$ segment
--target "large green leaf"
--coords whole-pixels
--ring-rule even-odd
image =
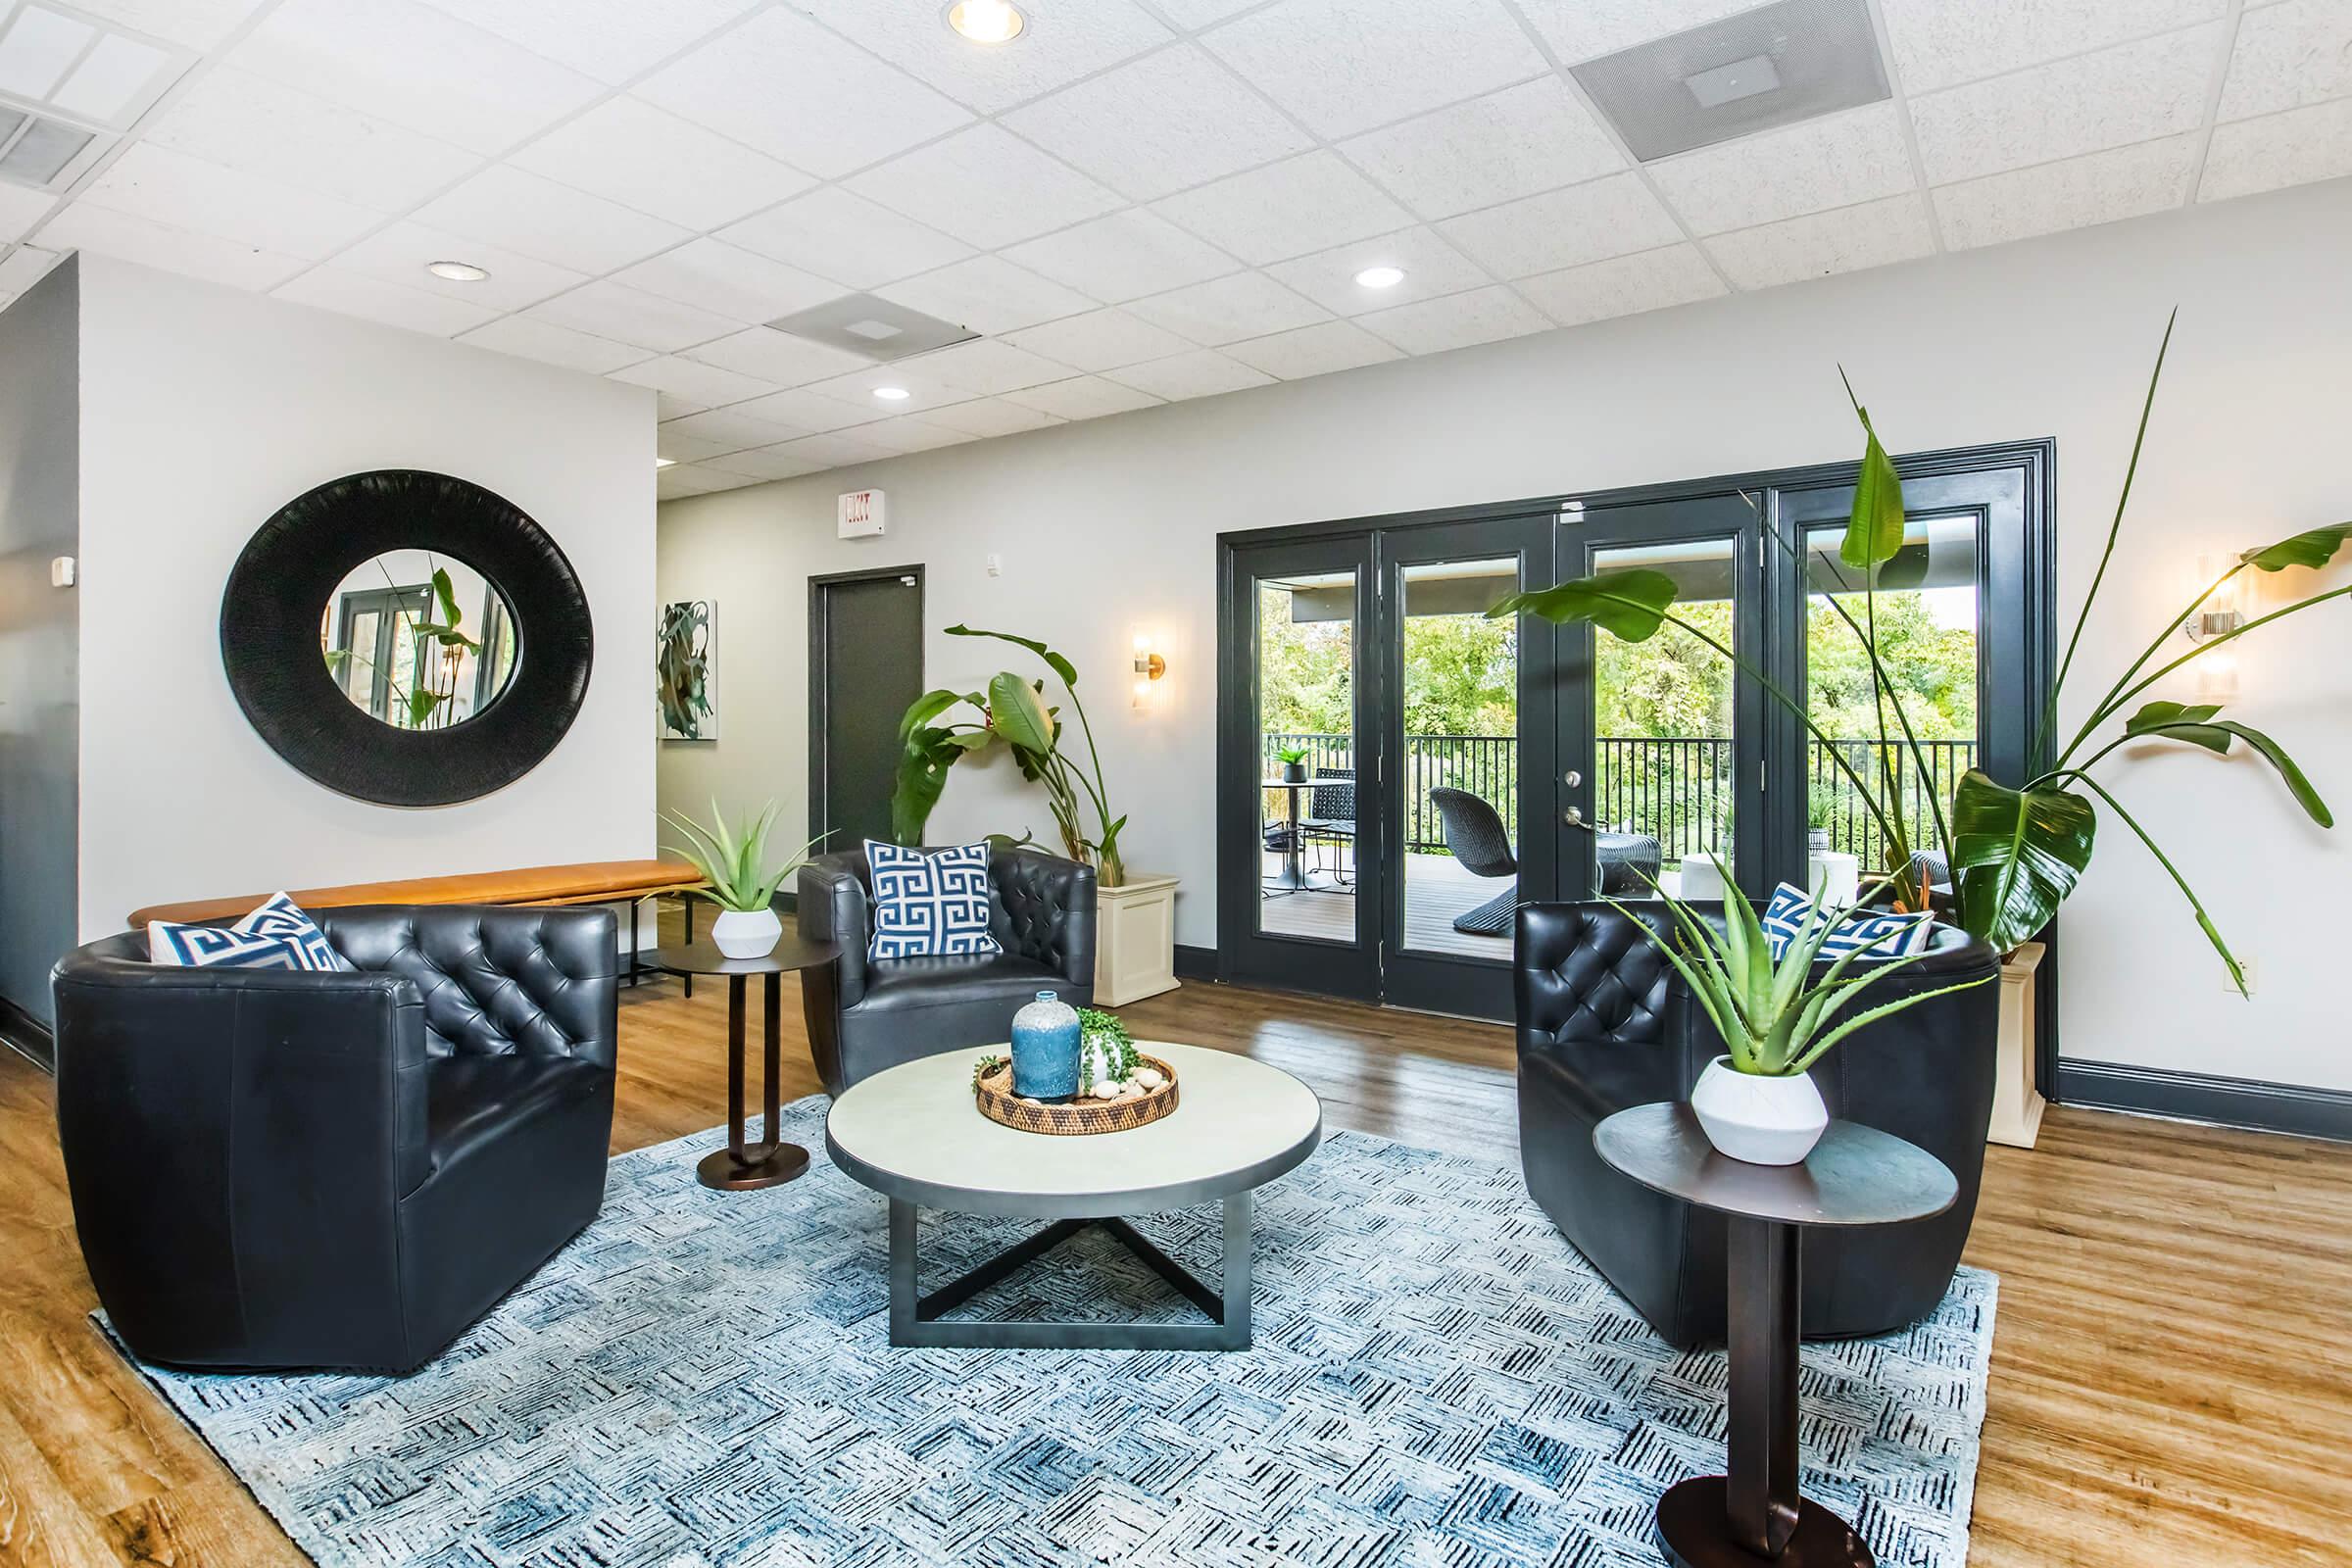
[[[985,708],[984,700],[978,693],[959,693],[946,689],[935,689],[925,693],[912,704],[903,716],[899,731],[903,743],[919,728],[927,726],[933,718],[959,703],[968,703],[976,709]]]
[[[965,754],[956,733],[941,728],[921,725],[907,734],[894,784],[892,803],[893,837],[904,846],[919,845],[928,817],[942,796],[952,763]]]
[[[1054,721],[1036,686],[1015,673],[1002,670],[989,682],[988,695],[991,727],[1018,751],[1042,755],[1052,752],[1054,742]]]
[[[1847,393],[1866,434],[1866,450],[1860,466],[1848,526],[1840,547],[1840,559],[1848,565],[1865,570],[1893,559],[1903,546],[1905,531],[1904,506],[1899,477],[1871,421],[1867,410],[1853,399],[1849,384]]]
[[[2241,739],[2274,767],[2300,806],[2315,822],[2327,828],[2333,825],[2332,813],[2303,771],[2272,737],[2238,721],[2218,719],[2219,705],[2188,705],[2153,700],[2127,720],[2127,734],[2136,737],[2179,739],[2227,756],[2234,740]]]
[[[2352,537],[2352,521],[2308,531],[2262,549],[2243,553],[2242,560],[2262,570],[2275,572],[2290,566],[2317,567],[2326,565]]]
[[[1007,642],[1030,650],[1043,660],[1068,687],[1074,688],[1077,678],[1075,667],[1071,662],[1040,641],[1013,634],[974,628],[959,623],[947,629],[948,635],[992,638]]]
[[[2223,720],[2215,726],[2244,740],[2278,771],[2293,796],[2315,822],[2324,827],[2333,827],[2332,813],[2300,768],[2276,742],[2265,734],[2236,721]]]
[[[2020,792],[1997,783],[1980,769],[1970,769],[1961,779],[1953,797],[1952,820],[1955,872],[1964,927],[2005,954],[2045,926],[2074,888],[2091,858],[2097,815],[2087,798],[2044,785]]]
[[[1602,573],[1506,597],[1486,612],[1487,618],[1503,618],[1525,612],[1557,623],[1591,622],[1629,642],[1642,642],[1655,634],[1663,622],[1665,612],[1675,601],[1677,589],[1673,579],[1653,569],[1635,568]]]

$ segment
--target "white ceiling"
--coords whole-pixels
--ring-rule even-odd
[[[2352,173],[2352,0],[1874,0],[1896,88],[1889,101],[1642,166],[1589,108],[1566,67],[1745,9],[1745,0],[1022,0],[1027,34],[996,50],[952,35],[937,0],[56,0],[56,4],[196,53],[196,64],[119,147],[59,199],[0,183],[0,303],[24,289],[62,253],[79,247],[659,389],[665,499],[1388,360]],[[756,324],[860,288],[989,335],[887,369]],[[450,258],[489,269],[482,283],[442,282],[423,264]],[[1351,279],[1376,263],[1404,268],[1403,285],[1373,293]]]

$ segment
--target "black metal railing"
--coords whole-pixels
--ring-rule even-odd
[[[1593,815],[1601,827],[1656,837],[1669,866],[1686,854],[1730,854],[1734,805],[1733,743],[1728,737],[1605,737],[1597,740]],[[1485,798],[1509,825],[1518,822],[1516,737],[1416,735],[1406,737],[1403,775],[1406,849],[1413,853],[1448,853],[1442,820],[1428,794],[1439,785],[1461,789]],[[1884,864],[1884,834],[1831,753],[1831,746],[1884,796],[1879,743],[1859,740],[1809,744],[1807,769],[1811,819],[1829,830],[1833,849],[1859,856],[1866,867]],[[1923,769],[1900,743],[1887,746],[1884,761],[1893,774],[1904,829],[1917,849],[1933,849],[1933,801],[1948,804],[1959,777],[1976,762],[1976,743],[1964,740],[1922,741]],[[1352,736],[1329,733],[1266,733],[1262,738],[1264,777],[1278,776],[1282,749],[1303,750],[1309,775],[1353,775],[1357,759]],[[1278,793],[1269,793],[1266,820],[1281,821],[1289,808]]]

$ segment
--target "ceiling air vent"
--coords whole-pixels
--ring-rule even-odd
[[[1572,73],[1638,158],[1645,162],[1885,99],[1890,88],[1864,0],[1781,0],[1746,12],[1572,67]]]
[[[41,189],[62,189],[113,139],[74,125],[0,106],[0,178]]]
[[[186,49],[131,32],[54,0],[0,0],[0,178],[44,189],[64,189],[146,113],[194,61]]]
[[[981,334],[868,294],[854,294],[767,322],[774,329],[881,363],[899,360],[974,339]]]

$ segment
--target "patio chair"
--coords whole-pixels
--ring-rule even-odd
[[[1305,842],[1318,850],[1333,850],[1331,871],[1336,883],[1342,888],[1352,887],[1351,867],[1343,864],[1338,850],[1352,847],[1355,841],[1355,771],[1350,767],[1326,767],[1316,769],[1314,788],[1309,792],[1306,812],[1299,825]]]
[[[1448,846],[1463,868],[1481,877],[1514,877],[1513,885],[1497,897],[1454,918],[1452,928],[1466,934],[1500,937],[1512,935],[1518,903],[1515,879],[1518,867],[1504,824],[1493,806],[1479,796],[1446,786],[1431,790],[1430,800],[1440,813]]]

